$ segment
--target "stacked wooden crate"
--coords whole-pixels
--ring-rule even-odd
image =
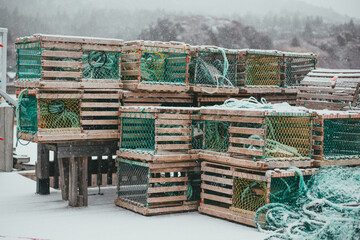
[[[42,142],[67,141],[93,139],[118,139],[118,119],[120,100],[122,96],[122,88],[120,63],[121,49],[124,41],[113,39],[101,39],[81,37],[74,37],[47,35],[34,35],[26,38],[20,38],[16,40],[18,74],[15,84],[18,90],[17,95],[21,94],[18,108],[19,134],[20,139]]]
[[[315,114],[305,109],[287,106],[286,108],[280,106],[272,108],[268,106],[263,108],[233,108],[223,106],[219,107],[208,107],[199,109],[203,123],[203,145],[198,156],[202,161],[202,191],[199,212],[254,226],[254,217],[257,209],[270,202],[284,202],[296,199],[297,188],[300,178],[299,174],[306,176],[313,174],[317,169],[312,169],[314,162],[312,158],[313,126]],[[275,197],[279,194],[295,194],[290,196]]]
[[[38,159],[36,168],[37,184],[37,192],[41,194],[48,194],[50,183],[50,159],[49,151],[54,151],[54,158],[60,178],[60,183],[63,200],[69,200],[69,206],[87,206],[87,199],[88,173],[88,165],[92,166],[91,156],[95,155],[99,157],[105,155],[109,157],[116,154],[116,150],[112,151],[111,144],[119,139],[119,122],[118,118],[122,95],[121,66],[121,58],[122,48],[124,44],[122,40],[82,37],[47,35],[38,34],[28,37],[20,38],[15,41],[17,56],[17,66],[18,70],[16,82],[18,101],[17,112],[17,119],[18,139],[39,143],[38,148]],[[98,173],[98,182],[101,186],[102,175]]]
[[[120,118],[121,124],[119,149],[117,153],[118,157],[117,165],[118,169],[118,196],[114,204],[144,215],[152,215],[197,210],[200,188],[200,166],[197,161],[198,155],[196,151],[192,150],[195,145],[194,126],[199,119],[198,109],[194,108],[174,107],[153,107],[140,106],[136,107],[122,107]]]

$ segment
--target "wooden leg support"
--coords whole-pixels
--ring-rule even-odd
[[[36,172],[36,180],[37,184],[36,193],[44,195],[46,194],[50,194],[50,179],[49,175],[50,175],[49,171],[50,167],[49,158],[49,150],[45,148],[45,144],[38,144],[37,152],[38,156],[37,155]]]
[[[87,181],[88,176],[87,171],[88,173],[88,161],[87,157],[71,157],[69,161],[69,206],[76,207],[88,206],[88,192],[87,187],[88,179]]]
[[[64,200],[68,200],[69,198],[69,158],[59,158],[58,160],[60,176],[60,187],[62,195],[62,199]]]

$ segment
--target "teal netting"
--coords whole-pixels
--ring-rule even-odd
[[[22,91],[21,91],[18,98],[18,104],[16,109],[17,127],[18,134],[21,133],[26,133],[35,134],[38,130],[38,125],[37,104],[37,99],[35,95],[28,95],[28,90],[26,89]]]
[[[360,119],[328,119],[324,120],[324,124],[323,129],[324,133],[323,150],[323,154],[325,158],[339,158],[360,157]]]
[[[28,43],[20,44],[16,46],[17,58],[17,66],[18,70],[19,81],[33,81],[33,80],[41,78],[41,52],[42,50],[40,46],[40,42],[35,42],[37,43]]]
[[[117,79],[120,77],[119,68],[119,53],[115,52],[95,51],[90,51],[83,54],[82,61],[83,65],[82,76],[85,79]]]
[[[206,121],[205,124],[205,130],[204,143],[203,149],[219,152],[226,152],[228,151],[229,143],[229,136],[230,138],[229,129],[230,123],[225,121]]]
[[[329,167],[320,169],[315,175],[313,175],[307,185],[303,184],[302,191],[297,191],[298,195],[296,201],[287,205],[279,203],[271,203],[266,205],[258,210],[255,217],[255,221],[259,230],[269,234],[268,239],[305,239],[309,240],[322,239],[331,239],[335,240],[350,239],[360,239],[360,183],[360,167],[338,167]]]

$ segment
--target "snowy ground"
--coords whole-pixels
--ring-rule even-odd
[[[204,239],[208,240],[231,239],[263,239],[265,235],[258,233],[257,229],[200,214],[196,212],[146,217],[115,206],[113,202],[115,198],[115,187],[103,189],[104,196],[94,195],[89,195],[89,207],[75,208],[68,207],[66,201],[61,201],[61,192],[51,188],[51,194],[43,196],[35,194],[35,182],[16,173],[12,173],[0,173],[0,239],[9,239],[100,239],[173,239]],[[89,189],[89,193],[96,193],[98,189]]]

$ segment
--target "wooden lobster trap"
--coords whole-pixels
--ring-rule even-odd
[[[119,111],[121,95],[121,90],[103,90],[91,89],[81,90],[71,89],[54,91],[56,90],[34,89],[31,90],[26,89],[17,92],[19,98],[16,112],[17,116],[18,134],[18,138],[35,142],[40,143],[63,141],[70,141],[110,139],[119,139]]]
[[[212,163],[204,161],[201,165],[202,174],[201,177],[201,199],[200,206],[198,210],[202,213],[255,227],[254,219],[257,210],[265,205],[269,203],[280,203],[287,204],[296,201],[299,194],[303,189],[303,184],[309,180],[310,176],[314,174],[317,170],[316,168],[301,169],[296,169],[259,171],[247,170],[242,168]],[[265,216],[259,216],[258,220],[261,221]]]
[[[192,87],[192,91],[195,92],[211,94],[238,94],[237,80],[236,76],[237,72],[238,61],[237,52],[234,50],[225,49],[214,46],[191,46],[190,51],[191,56],[190,69],[190,82]]]
[[[360,165],[360,112],[342,111],[334,111],[320,110],[316,112],[318,116],[315,121],[314,143],[313,147],[314,153],[313,159],[319,160],[315,163],[320,166],[335,165]]]
[[[251,168],[271,169],[276,168],[284,168],[292,166],[303,167],[310,167],[314,163],[311,159],[312,152],[311,143],[312,145],[313,122],[314,114],[303,108],[289,107],[286,109],[244,109],[225,107],[208,107],[200,109],[201,118],[204,122],[203,137],[203,145],[200,154],[200,158],[209,161]]]
[[[284,56],[281,52],[270,50],[262,50],[244,49],[242,50],[238,50],[239,59],[238,64],[238,70],[237,74],[238,80],[238,86],[243,87],[248,91],[251,91],[250,88],[266,88],[267,93],[279,91],[279,88],[285,86],[285,75]]]
[[[196,162],[159,163],[147,163],[126,159],[119,158],[117,162],[118,169],[117,172],[118,177],[116,205],[144,215],[154,215],[178,212],[193,211],[197,210],[200,198],[200,164]]]
[[[198,155],[193,151],[194,125],[199,119],[198,109],[194,108],[174,107],[154,107],[139,106],[135,107],[122,107],[120,118],[121,125],[120,129],[120,139],[118,157],[123,158],[145,161],[150,161],[155,163],[160,162],[174,162],[193,161],[197,159]]]
[[[360,70],[322,69],[317,69],[310,72],[301,83],[299,90],[297,101],[297,106],[303,106],[314,109],[345,110],[353,108],[360,108],[360,97],[359,93],[360,81]]]
[[[19,38],[15,40],[17,56],[17,66],[18,70],[15,86],[21,88],[61,89],[82,88],[88,88],[117,89],[122,88],[120,60],[123,41],[115,39],[106,39],[83,37],[62,36],[38,34],[27,37]]]
[[[288,87],[298,87],[306,75],[313,70],[316,69],[317,60],[317,56],[315,54],[311,53],[301,53],[287,52],[283,52],[284,56],[285,66],[285,86]]]
[[[123,49],[122,62],[122,72],[124,87],[124,89],[131,90],[139,90],[161,92],[185,92],[189,90],[188,77],[190,57],[187,45],[183,43],[173,42],[139,41],[134,41],[130,42],[126,42]]]

